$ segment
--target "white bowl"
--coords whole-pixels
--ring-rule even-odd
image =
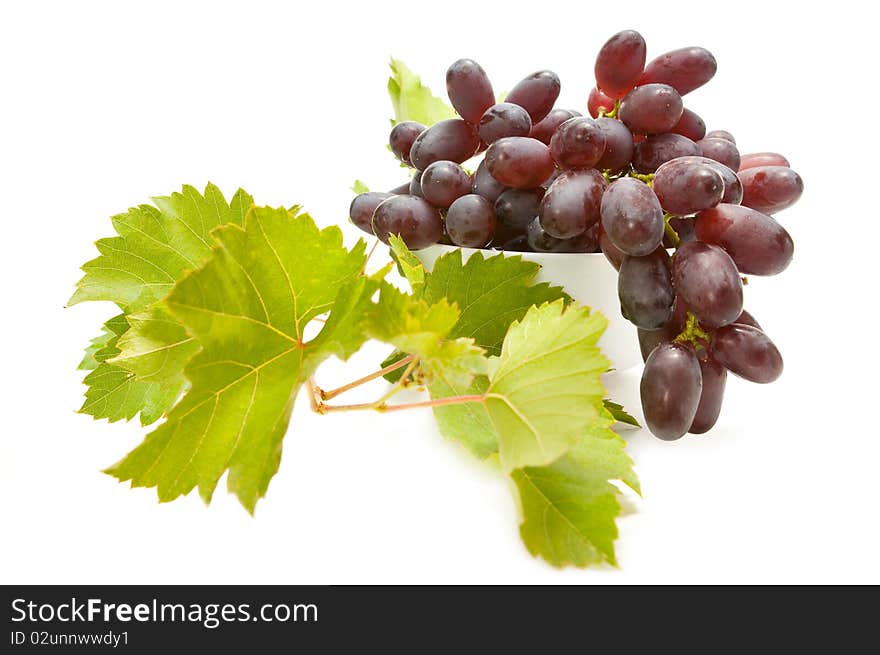
[[[617,273],[602,253],[589,254],[579,253],[527,253],[485,250],[443,245],[436,245],[413,252],[427,269],[431,270],[437,258],[456,249],[461,250],[464,262],[475,252],[482,252],[485,258],[496,255],[511,256],[521,256],[524,260],[537,263],[542,267],[536,278],[536,282],[547,282],[562,287],[576,301],[602,313],[608,320],[608,327],[599,342],[601,350],[612,362],[611,366],[619,372],[641,363],[635,326],[621,316],[617,288]]]

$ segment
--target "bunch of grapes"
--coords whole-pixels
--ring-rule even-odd
[[[446,75],[448,97],[460,118],[441,121],[429,127],[410,121],[398,123],[390,134],[390,148],[399,159],[416,170],[410,182],[387,193],[364,193],[354,199],[349,216],[358,227],[386,242],[390,234],[398,234],[412,250],[443,242],[467,247],[536,252],[603,253],[618,272],[618,289],[622,315],[635,325],[645,366],[641,382],[642,406],[649,430],[663,440],[709,431],[719,416],[728,371],[753,382],[768,383],[778,378],[784,366],[779,351],[743,306],[743,275],[775,275],[786,268],[793,257],[793,239],[772,215],[796,203],[803,190],[803,182],[783,155],[769,152],[740,155],[733,135],[725,130],[706,131],[704,120],[684,106],[682,97],[710,81],[718,64],[710,52],[695,46],[667,52],[646,64],[646,43],[639,33],[628,29],[612,36],[601,48],[595,63],[596,86],[588,97],[589,118],[574,110],[554,108],[561,86],[557,74],[541,70],[519,82],[502,102],[497,102],[487,74],[475,61],[463,59],[452,64]],[[485,151],[485,155],[472,175],[460,164]]]

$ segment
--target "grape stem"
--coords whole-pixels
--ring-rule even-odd
[[[680,343],[688,342],[692,344],[696,347],[708,343],[711,339],[711,334],[702,329],[696,316],[690,311],[688,311],[684,330],[674,339],[675,342]]]
[[[382,400],[371,403],[344,405],[330,405],[322,404],[319,408],[319,413],[325,413],[343,411],[373,410],[380,412],[389,412],[409,409],[424,408],[485,401],[485,396],[479,394],[455,396],[416,402],[393,405],[389,405]]]
[[[316,392],[316,397],[321,400],[329,400],[341,394],[387,374],[405,366],[413,364],[417,361],[414,355],[409,355],[398,361],[375,372],[332,390],[325,391],[315,385],[311,379],[310,381]],[[412,371],[409,369],[400,380],[405,379],[407,374]]]
[[[668,221],[675,216],[669,213],[664,213],[664,229],[665,235],[671,243],[673,248],[678,248],[681,244],[681,239],[675,230]]]

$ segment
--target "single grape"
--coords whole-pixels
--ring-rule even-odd
[[[708,165],[688,158],[678,158],[662,164],[654,173],[653,189],[664,210],[677,215],[688,215],[718,205],[724,194],[724,184],[721,174]]]
[[[570,119],[558,127],[550,141],[550,152],[556,163],[563,169],[582,168],[590,168],[597,164],[604,152],[606,143],[605,134],[592,118],[586,117],[576,117]]]
[[[714,130],[709,132],[704,136],[707,138],[720,138],[728,141],[736,145],[736,141],[734,137],[729,131],[723,130]]]
[[[602,228],[601,221],[596,224],[599,229],[599,246],[602,252],[611,265],[618,271],[626,254],[614,245]]]
[[[528,135],[529,136],[538,140],[545,144],[549,145],[553,134],[560,125],[571,118],[582,116],[578,111],[557,108],[553,110],[539,122],[532,127]]]
[[[665,224],[663,211],[657,198],[650,187],[642,181],[629,177],[622,177],[611,184],[602,196],[600,211],[603,230],[619,249],[629,255],[637,257],[645,256],[657,249],[663,238]]]
[[[425,131],[426,127],[420,123],[413,121],[404,121],[395,125],[391,131],[389,139],[389,145],[394,155],[402,162],[408,165],[412,164],[411,163],[410,155],[413,144],[419,135]]]
[[[714,57],[708,50],[698,47],[687,47],[668,52],[659,56],[647,64],[639,81],[639,85],[658,83],[670,85],[682,96],[705,84],[715,75],[717,68],[717,63]]]
[[[493,206],[488,200],[478,194],[468,194],[456,199],[449,207],[445,220],[446,231],[452,243],[463,247],[481,248],[485,246],[493,239],[496,229],[496,221]]]
[[[594,118],[598,117],[601,109],[604,113],[608,113],[613,110],[615,103],[614,99],[609,97],[595,86],[590,92],[587,105],[589,114]]]
[[[703,324],[709,327],[718,327],[733,323],[740,315],[743,308],[743,291],[741,278],[734,262],[721,247],[697,241],[680,245],[672,260],[672,274],[676,292]]]
[[[373,213],[378,205],[393,195],[389,193],[373,192],[367,192],[357,195],[352,201],[349,214],[351,222],[366,233],[373,235],[372,220]]]
[[[538,186],[553,173],[554,164],[549,147],[537,140],[527,137],[507,137],[494,142],[486,152],[485,161],[488,170],[493,177],[506,186],[516,188],[533,188]]]
[[[422,196],[437,208],[446,209],[458,198],[471,192],[472,183],[469,175],[460,165],[450,161],[438,161],[431,164],[422,172],[420,181]]]
[[[725,165],[715,160],[701,156],[687,156],[680,159],[698,164],[703,164],[708,166],[720,174],[724,185],[724,192],[720,202],[724,203],[735,204],[740,204],[743,196],[743,189],[742,184],[737,174],[731,169]]]
[[[799,199],[802,194],[804,186],[801,177],[793,170],[786,166],[760,166],[746,169],[739,174],[743,189],[742,205],[746,206],[766,214],[774,214],[791,206]]]
[[[528,252],[532,250],[529,244],[525,232],[518,233],[506,227],[499,223],[496,228],[496,235],[491,244],[494,249],[503,251],[518,252]]]
[[[670,269],[670,257],[664,248],[657,248],[652,254],[639,257],[625,256],[620,266],[618,280],[618,291],[622,315],[638,327],[648,330],[656,329],[667,323],[672,314],[675,297]]]
[[[536,252],[569,252],[569,240],[558,239],[547,234],[541,225],[537,216],[528,224],[526,236],[529,246]]]
[[[641,355],[644,363],[647,360],[653,350],[662,343],[673,341],[679,332],[674,330],[667,324],[655,330],[645,330],[641,328],[637,328],[637,334]]]
[[[372,219],[373,232],[379,239],[388,244],[390,235],[399,235],[410,250],[417,250],[436,243],[440,240],[443,232],[441,217],[439,211],[422,198],[409,195],[395,195],[385,200],[377,206]]]
[[[481,117],[478,128],[480,137],[486,144],[491,144],[501,138],[513,136],[529,136],[532,127],[531,120],[525,109],[515,104],[504,102],[491,106]]]
[[[526,228],[538,214],[538,209],[545,192],[541,186],[533,189],[510,189],[500,194],[494,205],[495,214],[498,220],[505,225],[513,228],[520,232],[524,232]]]
[[[648,358],[641,379],[640,392],[643,411],[648,428],[657,437],[664,440],[675,440],[684,435],[692,425],[699,404],[702,387],[701,375],[699,362],[692,348],[683,344],[666,342],[655,347]]]
[[[474,61],[469,59],[460,59],[451,65],[447,71],[446,76],[447,93],[452,105],[460,116],[467,122],[473,125],[477,124],[486,110],[495,103],[494,92],[490,81],[484,69]]]
[[[392,189],[387,193],[395,195],[401,195],[410,194],[410,190],[411,182],[407,182]]]
[[[720,414],[726,385],[727,371],[711,354],[705,353],[703,357],[699,359],[702,385],[699,403],[693,420],[689,428],[688,432],[695,434],[703,434],[714,426]]]
[[[498,196],[507,188],[490,175],[484,159],[478,166],[473,176],[473,192],[486,198],[490,203],[494,203]]]
[[[612,36],[602,47],[597,56],[595,66],[595,75],[598,88],[610,98],[623,98],[637,83],[644,69],[646,58],[646,45],[644,39],[638,32],[631,30],[624,30]]]
[[[600,208],[602,195],[607,185],[604,177],[594,168],[568,171],[559,176],[548,189],[539,207],[539,214],[543,228],[553,237],[566,239],[582,234],[600,219]]]
[[[757,153],[742,154],[740,162],[739,171],[743,171],[752,168],[763,166],[790,166],[789,161],[781,154],[770,152],[761,152]]]
[[[703,242],[720,246],[731,256],[740,272],[753,275],[775,275],[784,270],[789,264],[793,256],[794,245],[790,235],[782,226],[771,217],[747,207],[720,203],[717,207],[701,211],[697,216],[695,227],[697,238]]]
[[[756,328],[763,331],[762,327],[752,315],[744,309],[738,318],[734,322],[734,323],[746,325]]]
[[[711,352],[717,361],[735,375],[756,383],[769,383],[775,381],[783,372],[783,361],[780,353],[771,340],[760,330],[751,326],[740,324],[732,324],[717,330],[711,344]]]
[[[621,121],[604,117],[596,119],[595,123],[603,133],[605,137],[605,147],[604,152],[595,167],[601,170],[607,170],[613,173],[617,173],[628,165],[632,159],[634,146],[632,133]]]
[[[732,170],[737,171],[740,165],[740,154],[735,144],[725,139],[708,136],[697,142],[703,156],[710,158],[723,164]]]
[[[683,112],[683,107],[681,97],[673,87],[665,84],[648,84],[637,87],[628,93],[621,103],[618,116],[633,133],[644,134],[654,134],[668,132],[678,123]]]
[[[480,140],[475,128],[461,119],[448,119],[439,122],[423,131],[415,141],[410,152],[410,158],[413,166],[419,170],[424,170],[427,166],[436,161],[445,160],[461,163],[468,159],[476,153]]]
[[[635,169],[642,173],[653,173],[661,165],[676,158],[688,156],[698,156],[702,154],[698,145],[688,138],[678,134],[670,133],[650,136],[636,146],[632,156],[632,162]]]
[[[420,198],[424,198],[421,186],[421,182],[422,172],[417,170],[411,179],[409,186],[409,194]]]
[[[536,72],[519,82],[508,94],[504,101],[522,106],[529,114],[533,125],[538,123],[550,112],[560,93],[561,85],[559,78],[556,74],[550,71],[545,70]]]
[[[681,117],[674,127],[669,131],[681,135],[690,139],[695,142],[701,140],[706,135],[706,127],[705,123],[700,116],[687,108],[684,108]]]

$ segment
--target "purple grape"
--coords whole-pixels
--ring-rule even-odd
[[[384,200],[375,210],[372,220],[373,231],[378,238],[388,245],[390,235],[394,234],[399,235],[410,250],[417,250],[436,243],[440,240],[443,231],[441,217],[439,211],[423,199],[410,195],[396,195]]]
[[[610,98],[618,99],[623,97],[635,86],[643,72],[646,59],[646,45],[644,39],[638,32],[631,30],[625,30],[614,35],[603,45],[597,56],[595,66],[595,75],[598,88]]]
[[[677,215],[688,215],[717,205],[722,199],[724,192],[724,185],[722,177],[713,167],[689,158],[678,158],[662,164],[654,174],[653,189],[664,210]]]
[[[683,107],[681,97],[673,87],[665,84],[647,84],[643,86],[638,86],[628,93],[622,102],[619,110],[618,117],[634,134],[654,134],[668,132],[677,124],[683,114]]]
[[[553,135],[550,142],[550,151],[556,163],[563,169],[584,168],[593,167],[601,158],[604,152],[606,139],[603,131],[591,117],[575,117],[562,124]]]
[[[595,167],[601,170],[607,170],[614,174],[628,166],[632,158],[634,146],[632,133],[620,120],[604,117],[596,119],[595,123],[605,135],[605,147],[604,152]]]
[[[524,232],[526,228],[538,214],[539,205],[545,194],[545,190],[541,186],[533,189],[510,189],[500,194],[494,205],[495,217],[505,225],[513,228],[520,232]]]
[[[709,132],[704,136],[707,138],[720,138],[728,141],[736,145],[736,141],[734,137],[729,131],[723,130],[714,130]]]
[[[738,318],[734,322],[734,323],[746,325],[756,328],[763,331],[762,327],[752,315],[744,309]]]
[[[734,322],[743,310],[743,291],[741,278],[734,262],[724,250],[717,246],[697,241],[680,245],[672,259],[672,274],[676,292],[702,323],[709,327],[719,327]]]
[[[485,160],[482,160],[478,166],[473,176],[473,192],[486,198],[490,203],[494,203],[498,196],[508,188],[499,182],[490,174],[486,165]]]
[[[738,171],[740,164],[740,154],[735,144],[725,139],[708,136],[697,142],[703,156],[719,162],[734,171]]]
[[[774,214],[787,208],[794,204],[802,194],[804,186],[801,177],[791,168],[783,166],[759,166],[746,169],[739,174],[743,189],[742,205],[748,207],[765,214]]]
[[[409,194],[420,198],[424,198],[421,186],[421,182],[422,172],[417,170],[411,179],[409,186]]]
[[[595,86],[590,92],[588,99],[588,113],[594,118],[598,118],[600,110],[604,110],[605,114],[613,110],[615,104],[615,100],[609,97],[597,88]]]
[[[400,185],[390,190],[388,193],[394,195],[403,195],[410,194],[411,181]]]
[[[677,235],[680,243],[688,243],[696,240],[694,219],[688,217],[671,217],[668,222]],[[676,247],[672,242],[667,245],[664,237],[664,247]]]
[[[422,172],[420,182],[422,196],[437,208],[447,208],[457,199],[471,192],[472,183],[469,174],[459,165],[450,161],[438,161],[431,164]]]
[[[687,432],[695,434],[703,434],[714,426],[720,414],[726,385],[727,371],[711,354],[705,353],[702,359],[699,359],[702,385],[699,403],[693,420]]]
[[[373,235],[372,221],[372,217],[376,207],[393,194],[388,193],[373,192],[366,192],[355,197],[351,203],[349,216],[352,223],[368,234]]]
[[[619,270],[622,262],[626,254],[614,245],[602,228],[601,221],[596,224],[599,229],[599,246],[601,251],[615,270]]]
[[[714,76],[717,69],[717,63],[714,57],[709,51],[699,47],[687,47],[668,52],[657,57],[646,65],[638,83],[642,85],[656,83],[666,84],[674,88],[682,96],[705,84]]]
[[[686,137],[672,133],[667,133],[650,136],[635,146],[632,161],[634,168],[641,173],[653,173],[661,165],[676,158],[688,156],[701,156],[701,151],[698,145]]]
[[[684,435],[692,425],[699,404],[702,387],[701,375],[699,362],[693,350],[687,345],[666,342],[654,348],[646,362],[641,380],[640,391],[643,411],[648,428],[657,437],[664,440],[675,440]]]
[[[790,167],[790,163],[783,155],[772,152],[758,152],[741,155],[739,171],[743,171],[750,168],[765,166],[785,166]]]
[[[551,175],[555,166],[549,148],[538,140],[527,137],[507,137],[498,140],[490,146],[486,153],[485,162],[489,172],[494,178],[506,186],[514,188],[536,188]]]
[[[741,273],[755,275],[775,275],[784,270],[789,264],[793,256],[794,245],[790,235],[782,226],[771,217],[750,208],[732,204],[721,204],[716,207],[698,213],[695,226],[697,238],[706,243],[714,244],[723,248],[732,258]]]
[[[712,354],[718,362],[735,375],[756,383],[769,383],[775,381],[783,372],[783,360],[778,350],[771,340],[760,330],[751,326],[740,324],[731,324],[716,331],[711,346]]]
[[[678,122],[670,131],[688,138],[695,142],[701,140],[706,135],[706,127],[705,123],[700,116],[687,108],[684,108],[681,117]]]
[[[463,247],[482,248],[492,241],[496,231],[496,221],[493,206],[488,200],[478,194],[468,194],[456,199],[449,208],[446,217],[446,231],[452,243]]]
[[[561,109],[554,109],[539,122],[533,125],[528,135],[529,136],[538,140],[545,144],[549,145],[553,134],[560,125],[571,118],[582,116],[579,112],[573,110]]]
[[[582,234],[600,219],[600,208],[602,195],[607,185],[603,176],[594,169],[566,171],[556,179],[547,190],[539,208],[539,214],[543,228],[553,237],[567,239]]]
[[[486,110],[495,103],[494,91],[487,75],[481,66],[471,59],[460,59],[451,65],[447,71],[446,76],[447,93],[452,105],[460,116],[467,122],[473,125],[477,124]]]
[[[656,330],[668,322],[672,314],[675,297],[670,269],[670,257],[664,248],[658,248],[649,255],[639,257],[625,256],[621,264],[618,277],[618,291],[622,315],[638,327],[647,330]]]
[[[515,136],[529,136],[532,127],[531,120],[525,109],[515,104],[505,102],[496,104],[487,109],[480,119],[478,128],[480,137],[485,144],[491,144],[501,138]]]
[[[524,108],[529,114],[533,125],[540,122],[551,110],[558,97],[561,87],[559,77],[553,72],[545,70],[536,72],[519,82],[507,95],[506,102],[516,104]]]
[[[665,226],[663,211],[656,196],[647,184],[631,177],[622,177],[611,184],[602,197],[600,209],[603,230],[618,249],[629,255],[637,257],[645,256],[657,249],[662,240]]]
[[[411,163],[410,155],[413,144],[420,134],[425,131],[426,127],[420,123],[413,121],[404,121],[395,125],[391,131],[389,139],[389,145],[394,155],[402,162],[408,165],[412,164]]]
[[[413,166],[417,169],[422,171],[436,161],[446,160],[461,163],[468,159],[475,154],[480,144],[480,140],[475,128],[461,119],[450,119],[441,121],[430,127],[420,134],[413,144],[410,153],[410,158]]]

